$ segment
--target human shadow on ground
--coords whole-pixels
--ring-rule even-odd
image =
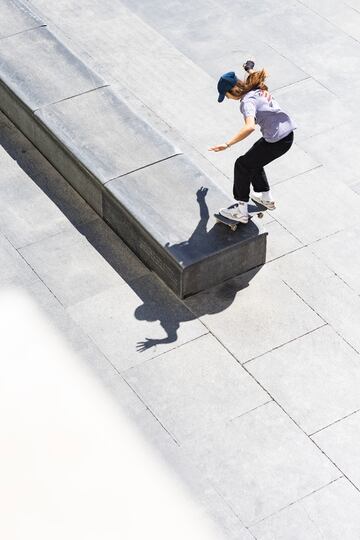
[[[154,303],[153,296],[148,296],[145,302],[135,310],[135,317],[139,320],[158,320],[166,333],[166,337],[162,339],[155,339],[147,338],[137,344],[137,351],[142,352],[156,345],[174,343],[178,337],[177,332],[181,323],[202,317],[203,315],[219,313],[225,310],[231,305],[239,291],[248,286],[249,282],[260,269],[259,267],[243,275],[229,280],[208,290],[193,296],[181,303],[187,307],[174,313],[172,310],[170,318],[168,308],[164,308],[164,304]],[[219,235],[232,234],[221,226],[215,224],[209,231],[207,227],[210,216],[208,207],[206,203],[207,187],[201,187],[196,193],[196,199],[199,206],[200,220],[188,240],[174,244],[167,243],[166,248],[181,262],[191,259],[194,254],[199,254],[203,250],[206,256],[209,245],[219,241]],[[246,226],[257,229],[256,225],[251,222]],[[145,299],[144,291],[140,295],[141,299]]]
[[[137,353],[142,353],[157,346],[173,344],[178,340],[178,332],[181,324],[196,320],[207,314],[219,313],[227,309],[233,302],[237,294],[246,287],[261,267],[255,269],[182,301],[153,273],[147,270],[124,243],[90,207],[40,153],[5,117],[0,114],[0,143],[7,152],[33,181],[52,201],[66,217],[128,285],[139,298],[139,303],[134,312],[134,319],[150,323],[158,321],[165,334],[163,338],[146,337],[138,342],[136,346]],[[219,233],[216,225],[207,231],[209,212],[206,202],[207,188],[201,188],[196,193],[196,199],[199,206],[200,219],[194,231],[187,241],[167,246],[170,252],[184,258],[194,250],[200,250]],[[224,228],[221,234],[232,234]]]

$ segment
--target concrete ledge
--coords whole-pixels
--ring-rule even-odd
[[[221,225],[215,225],[212,215],[220,207],[231,203],[231,199],[160,134],[134,113],[121,98],[95,73],[86,66],[45,28],[36,28],[0,40],[0,107],[5,113],[95,210],[119,235],[149,268],[155,271],[178,296],[185,297],[265,263],[266,235],[252,222],[233,233]],[[12,20],[16,22],[19,3],[8,0],[6,7],[13,6]],[[27,25],[36,24],[29,14]]]
[[[228,195],[198,169],[182,154],[106,183],[103,195],[103,217],[141,259],[163,279],[178,296],[186,297],[265,263],[266,245],[266,235],[252,222],[245,226],[240,226],[235,233],[220,224],[214,225],[213,214],[219,209],[219,205],[226,205],[232,202]]]
[[[4,84],[26,105],[33,111],[50,103],[54,103],[68,98],[106,85],[105,81],[90,69],[72,53],[56,38],[50,33],[46,27],[41,27],[0,40],[1,77]]]
[[[110,180],[175,155],[178,151],[167,141],[140,118],[111,90],[108,86],[40,109],[34,114],[41,122],[71,154],[95,176],[100,184],[104,184]]]

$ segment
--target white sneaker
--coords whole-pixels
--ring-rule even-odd
[[[276,206],[274,201],[269,201],[259,196],[254,193],[252,193],[250,197],[251,197],[251,199],[260,204],[264,206],[268,209],[271,210],[275,210]]]
[[[248,214],[247,205],[246,203],[237,203],[227,208],[223,208],[219,210],[220,214],[225,217],[243,223],[248,223],[249,218]]]

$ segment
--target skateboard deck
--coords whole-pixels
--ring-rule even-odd
[[[263,218],[264,214],[268,209],[268,208],[254,201],[253,200],[253,204],[249,204],[248,206],[249,222],[255,215],[259,218]],[[214,216],[216,220],[216,223],[221,223],[229,227],[234,233],[239,225],[246,225],[246,223],[242,223],[238,221],[231,219],[221,215],[220,213],[216,213]]]

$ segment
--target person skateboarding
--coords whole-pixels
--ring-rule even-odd
[[[208,150],[216,152],[224,151],[253,133],[258,123],[263,136],[243,155],[237,158],[234,165],[234,174],[233,195],[236,202],[229,207],[220,209],[219,213],[223,216],[242,223],[247,223],[249,219],[248,206],[251,183],[253,190],[250,196],[254,201],[261,204],[270,210],[275,210],[275,202],[272,195],[265,171],[264,166],[287,152],[293,145],[295,124],[287,114],[282,110],[277,102],[269,92],[265,82],[268,75],[266,70],[254,71],[254,61],[248,60],[243,66],[248,75],[244,81],[238,79],[234,72],[227,72],[220,77],[217,87],[219,93],[218,102],[222,102],[226,98],[240,101],[240,111],[245,119],[245,124],[241,131],[226,143],[213,146]]]

